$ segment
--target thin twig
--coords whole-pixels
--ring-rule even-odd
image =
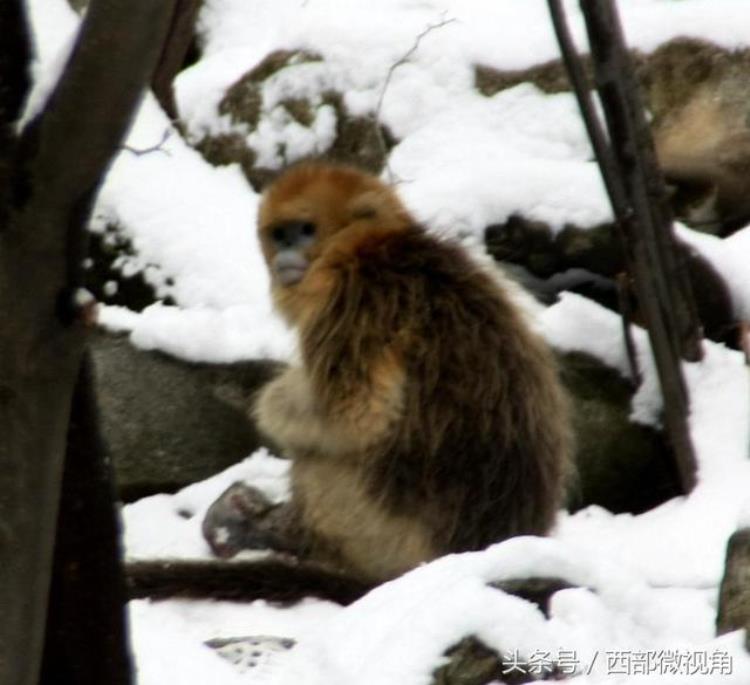
[[[454,18],[443,18],[440,22],[428,25],[423,31],[416,36],[413,44],[399,59],[390,66],[386,75],[378,100],[373,117],[375,125],[375,132],[384,155],[386,170],[388,174],[389,182],[394,183],[394,176],[387,160],[388,156],[388,151],[386,142],[383,135],[380,123],[381,113],[384,99],[394,73],[400,67],[407,63],[412,56],[417,52],[423,39],[434,31],[454,22],[458,20]]]
[[[616,216],[620,219],[629,215],[632,211],[627,201],[615,158],[612,151],[607,133],[604,128],[595,106],[590,84],[585,72],[582,61],[568,27],[560,0],[548,0],[550,14],[565,66],[569,76],[595,156],[600,167],[602,177]],[[625,243],[625,238],[620,231],[620,239]],[[620,225],[616,222],[615,227],[620,230]]]
[[[629,301],[631,289],[628,276],[634,274],[636,270],[629,253],[627,236],[624,229],[625,223],[632,218],[632,209],[627,197],[607,133],[596,109],[589,80],[567,23],[561,0],[547,0],[553,25],[563,59],[600,171],[616,219],[614,225],[626,264],[626,274],[621,274],[616,278],[618,301],[622,322],[624,341],[631,372],[631,379],[636,388],[640,385],[642,378],[638,364],[631,328],[632,316],[632,308]]]
[[[136,156],[140,156],[155,152],[161,152],[170,157],[171,153],[163,148],[164,145],[171,136],[172,131],[170,128],[166,128],[163,133],[160,142],[153,146],[148,148],[140,149],[134,148],[127,145],[122,145],[120,149],[130,152]]]

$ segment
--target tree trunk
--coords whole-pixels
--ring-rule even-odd
[[[64,466],[42,670],[41,685],[126,685],[132,681],[132,668],[127,638],[126,593],[121,560],[119,518],[116,508],[110,462],[99,431],[93,362],[88,352],[81,366],[74,393]]]
[[[87,336],[73,300],[86,251],[85,225],[99,184],[130,123],[131,117],[155,63],[172,9],[172,2],[144,0],[93,0],[64,73],[40,115],[23,131],[13,160],[6,157],[7,183],[0,219],[0,465],[0,662],[0,682],[4,685],[37,685],[44,634],[53,546],[71,401]],[[3,3],[0,18],[7,19],[11,3],[16,9],[14,33],[23,33],[20,1]],[[4,40],[0,52],[9,50]]]
[[[167,36],[162,49],[151,83],[153,93],[168,116],[173,122],[177,123],[179,116],[174,94],[173,82],[176,76],[182,68],[187,54],[194,37],[196,19],[201,5],[201,0],[177,0]]]

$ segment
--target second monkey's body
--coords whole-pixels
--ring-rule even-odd
[[[553,359],[543,343],[530,330],[500,282],[469,258],[460,247],[425,233],[409,215],[391,190],[372,177],[349,168],[309,163],[289,170],[266,191],[260,213],[261,241],[271,274],[274,299],[280,310],[298,330],[302,365],[288,370],[262,390],[255,411],[259,424],[292,458],[292,500],[315,553],[330,558],[362,579],[383,581],[444,553],[478,549],[514,535],[547,533],[562,502],[570,458],[567,414]],[[285,240],[293,226],[298,238]]]

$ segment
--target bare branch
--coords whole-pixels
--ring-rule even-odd
[[[593,108],[581,65],[567,29],[560,0],[548,0],[557,35],[602,172],[622,239],[624,256],[646,323],[664,400],[664,414],[666,430],[672,444],[677,468],[684,491],[689,493],[696,481],[696,462],[688,425],[689,397],[680,366],[681,357],[694,361],[701,358],[700,328],[697,324],[696,309],[684,262],[677,254],[671,213],[640,96],[615,7],[610,0],[580,3],[589,36],[592,65],[607,124],[608,140],[604,140],[603,129]]]
[[[172,130],[166,127],[158,144],[147,148],[141,149],[134,148],[127,145],[121,146],[121,149],[129,152],[136,156],[141,156],[156,152],[161,152],[170,157],[170,152],[162,147],[168,141],[172,134]]]
[[[389,182],[393,183],[395,179],[387,159],[388,159],[388,152],[387,145],[382,133],[380,122],[382,109],[385,97],[395,71],[400,67],[407,63],[412,56],[417,52],[422,42],[430,33],[458,20],[454,18],[443,18],[440,22],[428,25],[425,29],[416,36],[413,44],[400,58],[389,67],[378,99],[373,117],[375,124],[375,130],[380,147],[386,160],[386,168],[389,178]]]

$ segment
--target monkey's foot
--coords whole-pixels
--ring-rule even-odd
[[[244,550],[272,550],[296,553],[301,549],[299,528],[296,524],[296,516],[291,505],[287,503],[274,504],[259,490],[240,481],[228,487],[209,508],[202,524],[203,535],[214,553],[221,558],[229,558]]]

